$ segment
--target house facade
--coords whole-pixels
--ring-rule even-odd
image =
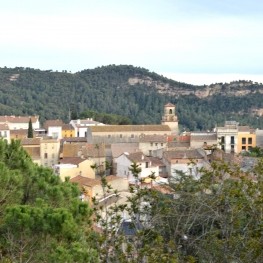
[[[249,126],[239,126],[238,129],[238,144],[237,153],[239,153],[243,151],[249,151],[252,147],[256,147],[256,135],[255,130],[250,128]]]
[[[49,167],[53,167],[56,163],[57,164],[59,159],[60,143],[58,139],[42,139],[40,142],[40,151],[41,165]]]
[[[94,144],[99,143],[111,144],[116,143],[138,143],[143,136],[148,135],[167,135],[171,134],[171,128],[167,125],[107,125],[103,126],[94,126],[88,127],[87,132],[87,141]]]
[[[8,125],[6,124],[0,124],[0,138],[4,139],[5,140],[9,143],[10,143],[11,139],[10,135],[10,131]]]
[[[24,149],[30,156],[33,162],[39,165],[41,165],[41,161],[40,146],[41,139],[39,138],[25,138],[21,140],[21,145]]]
[[[216,131],[218,138],[218,148],[222,150],[226,153],[237,153],[238,151],[238,122],[234,121],[226,121],[224,126],[222,127],[216,127]]]
[[[44,127],[46,131],[47,136],[48,136],[54,139],[61,139],[63,138],[62,133],[62,128],[63,124],[62,120],[48,120],[44,123]]]
[[[164,150],[167,148],[167,136],[163,135],[144,135],[140,137],[139,142],[139,149],[147,156],[152,156],[161,158]]]
[[[179,178],[182,172],[186,175],[192,176],[196,179],[200,178],[200,174],[199,170],[207,165],[205,152],[201,149],[195,149],[193,150],[178,150],[168,151],[164,152],[163,159],[163,161],[166,166],[168,177],[173,178]]]
[[[30,118],[31,120],[33,129],[39,129],[40,127],[39,116],[17,116],[11,115],[13,116],[0,116],[0,124],[7,124],[10,130],[28,129]]]
[[[94,163],[93,161],[87,159],[83,159],[78,157],[71,157],[73,158],[68,157],[70,158],[65,158],[61,159],[59,164],[54,165],[53,168],[55,172],[61,179],[63,182],[68,176],[68,178],[72,178],[77,176],[80,175],[87,178],[95,179],[95,171],[90,167],[95,164]]]
[[[156,178],[157,177],[159,176],[159,166],[152,163],[151,159],[146,156],[141,152],[137,152],[135,153],[130,153],[132,154],[125,153],[115,159],[116,165],[117,176],[124,178],[126,178],[129,182],[130,183],[137,183],[137,179],[135,178],[130,170],[132,164],[136,163],[141,170],[139,174],[139,180],[148,178],[153,172]]]

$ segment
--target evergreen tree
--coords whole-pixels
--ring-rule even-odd
[[[33,138],[33,130],[32,121],[30,117],[28,128],[28,136],[26,137],[30,138]]]

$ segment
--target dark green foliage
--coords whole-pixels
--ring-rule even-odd
[[[28,136],[26,137],[30,138],[33,138],[33,130],[32,121],[30,117],[28,128]]]
[[[0,115],[40,115],[42,123],[47,119],[61,119],[68,123],[70,118],[75,119],[88,116],[90,112],[96,112],[96,117],[113,124],[126,124],[131,122],[135,124],[160,124],[164,106],[168,101],[177,104],[179,123],[182,129],[198,130],[211,129],[217,124],[223,124],[225,120],[236,120],[243,124],[250,125],[256,128],[263,128],[263,117],[255,116],[250,113],[253,108],[263,108],[263,95],[259,92],[262,88],[262,84],[246,82],[244,86],[242,81],[237,82],[236,86],[220,83],[221,93],[205,98],[199,98],[194,95],[178,95],[186,92],[192,94],[198,90],[201,91],[207,87],[189,85],[171,80],[142,68],[125,65],[117,66],[111,65],[88,70],[84,70],[74,74],[63,72],[42,71],[29,68],[0,68]],[[242,90],[243,88],[252,92],[244,96],[235,97],[233,94]],[[169,87],[168,93],[158,90],[159,85]],[[133,83],[129,80],[136,78],[142,80]],[[211,86],[211,91],[215,88]]]
[[[89,240],[86,233],[90,232],[90,219],[91,211],[86,203],[79,201],[80,190],[74,185],[69,182],[61,182],[59,178],[49,169],[33,164],[30,158],[20,145],[19,141],[13,141],[8,145],[6,141],[0,140],[0,183],[1,187],[0,192],[0,262],[97,262],[97,254]],[[63,250],[63,256],[59,254]]]
[[[113,114],[101,113],[94,111],[88,110],[81,113],[80,116],[81,119],[86,118],[92,118],[97,121],[100,122],[107,124],[116,125],[127,125],[132,123],[132,122],[128,117],[124,117],[119,115]]]

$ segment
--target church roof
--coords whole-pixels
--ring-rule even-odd
[[[167,125],[106,125],[104,126],[90,126],[89,129],[93,132],[135,132],[154,131],[165,131],[170,132],[171,130],[169,126]]]

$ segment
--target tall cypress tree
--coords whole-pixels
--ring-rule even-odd
[[[28,128],[28,136],[26,137],[30,138],[33,138],[33,130],[32,121],[30,117]]]

